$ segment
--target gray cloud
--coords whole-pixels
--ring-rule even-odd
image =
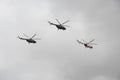
[[[0,43],[0,72],[1,70],[0,77],[1,80],[39,80],[67,80],[119,80],[119,52],[119,39],[120,41],[119,34],[119,21],[120,17],[119,12],[119,0],[91,0],[93,1],[85,0],[48,0],[42,1],[44,0],[15,0],[17,1],[11,0],[5,0],[0,2],[0,27],[1,25],[0,34],[1,38]],[[58,31],[55,26],[51,26],[46,22],[49,20],[55,22],[54,18],[58,18],[61,22],[67,19],[71,21],[67,24],[72,26],[65,31]],[[30,36],[35,33],[37,33],[36,37],[40,37],[43,39],[34,45],[30,45],[16,38],[19,34],[21,37],[23,33],[24,33]],[[86,49],[83,45],[79,45],[75,40],[79,38],[79,39],[83,38],[88,41],[95,37],[95,41],[98,45],[93,48],[92,50]]]

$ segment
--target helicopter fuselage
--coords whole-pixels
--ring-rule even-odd
[[[36,43],[38,42],[34,39],[32,38],[35,37],[36,34],[34,34],[31,38],[27,37],[29,38],[22,38],[18,36],[19,39],[24,40],[29,43]],[[39,40],[38,38],[37,40]],[[25,34],[25,36],[26,36],[26,35]]]
[[[55,24],[55,25],[58,29],[59,31],[59,29],[66,30],[66,28],[61,25],[59,25]]]
[[[58,29],[59,31],[59,29],[64,30],[66,30],[65,26],[64,28],[63,25],[59,24],[55,24],[50,22],[49,21],[50,25],[53,25],[57,27]]]
[[[85,44],[83,45],[87,48],[91,48],[92,50],[93,47],[87,44]]]
[[[25,40],[29,43],[36,43],[36,41],[32,39],[27,39]]]

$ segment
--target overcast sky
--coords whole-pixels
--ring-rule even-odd
[[[1,36],[0,43],[0,80],[120,80],[120,51],[119,49],[120,45],[119,40],[120,42],[120,36],[119,38],[120,30],[120,1],[118,0],[0,0],[0,38]],[[56,18],[61,22],[68,20],[70,20],[70,22],[66,24],[70,26],[66,31],[59,30],[59,32],[55,26],[50,26],[47,21],[51,21],[57,23],[55,20]],[[17,38],[18,35],[24,38],[23,34],[31,36],[35,33],[37,34],[36,38],[42,38],[42,40],[37,41],[37,44],[30,44]],[[96,40],[93,42],[99,44],[94,46],[93,45],[94,49],[88,49],[84,48],[84,46],[77,43],[75,39],[83,39],[87,41],[94,39]]]

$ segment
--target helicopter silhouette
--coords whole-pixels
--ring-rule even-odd
[[[40,39],[35,38],[37,39],[33,38],[37,35],[35,33],[31,38],[24,34],[23,35],[28,38],[22,38],[18,36],[19,39],[24,40],[25,40],[29,43],[38,43],[34,40],[42,40],[39,38]]]
[[[96,39],[94,39],[92,40],[88,42],[87,42],[83,40],[85,42],[82,42],[78,40],[76,41],[79,43],[84,45],[86,49],[87,48],[93,49],[92,48],[94,47],[91,45],[98,45],[94,43],[91,43]]]
[[[70,21],[68,20],[61,24],[58,20],[57,18],[56,21],[60,24],[55,24],[49,21],[47,22],[51,25],[53,25],[57,27],[58,29],[59,31],[59,29],[64,30],[66,30],[66,27],[71,27],[67,25],[63,25],[66,23]]]

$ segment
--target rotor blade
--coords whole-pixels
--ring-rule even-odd
[[[88,43],[93,45],[97,45],[99,44],[93,43]]]
[[[83,42],[87,43],[87,40],[86,42],[83,38],[82,41],[85,41]]]
[[[35,33],[31,38],[35,37],[36,35]]]
[[[64,24],[70,21],[68,20],[63,23],[61,24]]]
[[[60,24],[61,24],[58,20],[57,18],[56,21]]]
[[[82,41],[77,40],[78,43],[85,44],[81,42]]]
[[[34,38],[34,40],[41,40],[41,38]]]
[[[69,27],[71,26],[65,25],[62,26]]]
[[[96,39],[94,39],[89,42],[88,43],[88,44],[94,41]]]
[[[25,37],[29,38],[27,35],[23,34]]]

